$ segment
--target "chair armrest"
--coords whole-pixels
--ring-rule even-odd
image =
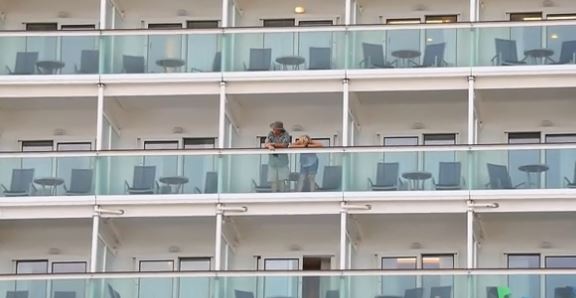
[[[197,194],[201,194],[202,192],[198,187],[194,187],[194,193]]]
[[[12,74],[13,73],[11,69],[7,66],[5,66],[5,67],[9,74]]]
[[[4,192],[8,192],[9,191],[5,186],[4,184],[0,184],[0,185],[2,188]]]
[[[253,188],[254,191],[258,186],[258,185],[254,179],[251,179],[252,184]]]
[[[463,177],[461,177],[461,180],[462,186],[466,186],[466,179]]]
[[[78,74],[79,73],[79,69],[77,65],[78,64],[74,64],[74,69],[76,74],[77,73]]]
[[[564,177],[564,179],[567,185],[572,184],[574,184],[566,177]]]
[[[205,72],[202,70],[197,68],[191,67],[190,70],[192,72]]]
[[[245,63],[244,61],[243,63],[243,67],[245,71],[249,69],[248,68],[246,64]]]
[[[156,192],[154,193],[159,194],[160,194],[160,185],[158,181],[156,179],[155,184],[156,188]]]
[[[437,185],[435,180],[433,176],[431,179],[433,185],[436,186]]]
[[[69,191],[69,190],[66,185],[65,183],[61,186],[63,186],[63,188],[67,194]]]
[[[373,180],[372,182],[371,178],[368,178],[368,182],[370,187],[373,187],[374,185]]]
[[[367,63],[366,59],[362,59],[359,63],[359,66],[365,68],[367,67]]]
[[[124,182],[126,183],[124,183],[125,189],[125,193],[128,193],[128,191],[130,187],[129,183],[125,180]]]
[[[515,189],[519,187],[520,186],[525,185],[525,183],[523,182],[521,183],[520,183],[514,186]]]

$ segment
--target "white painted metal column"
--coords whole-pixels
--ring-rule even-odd
[[[467,142],[469,144],[474,144],[476,140],[475,109],[475,76],[468,76],[468,109]]]
[[[90,265],[89,272],[93,273],[97,271],[97,265],[98,259],[97,261],[98,253],[98,246],[99,236],[98,238],[99,231],[100,219],[100,215],[98,211],[99,207],[95,206],[94,208],[93,217],[92,235],[91,244],[91,248]]]
[[[228,27],[229,25],[229,14],[230,8],[229,10],[230,2],[231,1],[226,0],[222,0],[222,12],[221,27]]]
[[[467,209],[467,268],[470,269],[474,268],[475,264],[475,257],[476,251],[474,248],[475,243],[474,236],[474,210],[472,206],[470,200]]]
[[[479,1],[477,0],[470,0],[469,3],[470,7],[469,14],[470,12],[469,20],[470,18],[470,22],[477,22],[479,18]]]
[[[342,83],[343,85],[343,100],[342,123],[342,146],[348,146],[349,144],[349,124],[350,114],[349,116],[350,111],[349,88],[349,81],[348,79],[344,79]]]
[[[104,85],[100,83],[99,85],[98,83],[98,90],[97,113],[97,124],[96,145],[96,150],[102,150],[103,135],[104,115]]]
[[[222,238],[222,234],[223,214],[222,205],[218,204],[217,208],[216,219],[216,226],[215,245],[214,266],[215,266],[214,270],[216,271],[220,271],[221,269],[221,264]]]
[[[339,269],[342,270],[348,269],[346,268],[347,252],[347,210],[346,210],[342,208],[341,211],[340,216],[340,246],[339,265]],[[342,203],[342,207],[344,206],[344,203]]]
[[[220,87],[219,110],[219,115],[218,138],[218,148],[223,148],[225,147],[226,129],[226,83],[224,82],[220,82]]]
[[[349,25],[351,24],[352,16],[352,0],[345,0],[345,25]]]
[[[109,29],[107,28],[106,27],[107,9],[108,1],[106,0],[100,0],[100,18],[99,29]]]

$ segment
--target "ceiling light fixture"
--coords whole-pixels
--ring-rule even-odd
[[[294,8],[294,12],[297,14],[301,14],[305,13],[305,8],[302,6],[298,6]]]

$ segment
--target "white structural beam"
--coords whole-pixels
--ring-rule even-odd
[[[96,146],[96,150],[102,150],[103,148],[103,132],[104,126],[103,128],[104,122],[104,85],[99,83],[98,88],[97,113],[97,125]]]
[[[349,145],[349,135],[350,113],[350,99],[349,80],[346,79],[342,81],[342,95],[343,99],[342,122],[342,143],[341,145],[345,147]]]
[[[476,119],[475,110],[475,79],[473,76],[469,76],[468,79],[468,119],[467,124],[468,122],[467,129],[467,144],[475,144],[476,140],[476,127],[475,123]]]
[[[229,27],[229,23],[230,15],[229,17],[230,5],[230,1],[228,0],[222,0],[222,10],[221,23],[221,27]]]
[[[469,0],[469,11],[470,17],[469,15],[470,22],[477,22],[479,19],[479,1],[477,0]]]
[[[108,0],[100,0],[100,12],[99,29],[108,29],[106,28],[107,10]]]
[[[340,245],[339,266],[339,270],[345,270],[347,266],[347,261],[346,263],[347,257],[347,224],[348,214],[346,210],[342,208],[340,215]]]
[[[220,83],[219,106],[219,114],[218,137],[218,148],[225,148],[226,132],[226,85],[225,81]]]
[[[93,216],[92,232],[91,245],[91,250],[90,261],[89,272],[93,273],[97,271],[97,265],[98,259],[97,261],[98,251],[98,243],[99,239],[98,237],[99,233],[100,219],[100,215],[98,211],[97,211],[99,207],[95,205]]]
[[[474,239],[474,213],[473,208],[469,207],[467,210],[467,268],[469,269],[474,268],[475,251],[474,246],[475,242]]]
[[[345,0],[345,25],[350,25],[352,22],[352,1],[354,0]]]
[[[214,271],[218,271],[222,270],[221,265],[222,259],[221,261],[222,249],[222,239],[223,217],[223,210],[221,209],[221,205],[216,209],[218,209],[216,215],[216,223],[215,242],[214,265]]]

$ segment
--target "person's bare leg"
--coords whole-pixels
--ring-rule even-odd
[[[306,179],[305,175],[301,174],[298,179],[297,186],[297,192],[302,192],[304,187],[305,182],[306,184]]]
[[[308,175],[307,178],[307,183],[309,184],[309,188],[310,192],[312,192],[316,191],[315,175]]]

